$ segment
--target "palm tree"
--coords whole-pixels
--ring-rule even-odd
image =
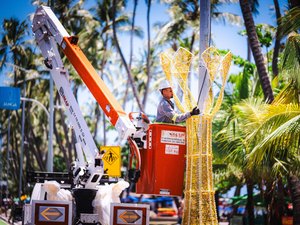
[[[222,149],[227,152],[226,162],[233,164],[237,167],[241,168],[243,175],[246,184],[248,197],[247,200],[247,212],[248,216],[249,224],[254,224],[254,212],[253,191],[253,187],[255,183],[259,180],[257,176],[262,176],[261,168],[255,167],[249,169],[248,164],[247,156],[251,151],[251,146],[245,139],[247,133],[257,125],[248,114],[255,112],[260,112],[255,106],[259,106],[262,102],[257,98],[249,100],[251,107],[248,107],[249,103],[245,100],[241,101],[245,104],[235,105],[234,104],[232,114],[230,119],[221,131],[217,135],[218,148]],[[245,127],[245,125],[247,122],[252,125]]]
[[[178,41],[189,39],[185,42],[190,44],[187,47],[191,53],[193,52],[194,46],[195,41],[199,38],[199,20],[200,16],[199,1],[195,0],[178,0],[172,1],[164,0],[163,2],[170,5],[168,11],[171,19],[166,23],[162,24],[158,23],[157,25],[159,29],[159,31],[156,38],[155,43],[166,44],[170,44],[172,48],[176,51],[178,47]],[[216,0],[218,1],[212,1],[211,6],[211,15],[214,20],[238,24],[243,24],[239,16],[229,13],[223,13],[218,11],[218,7],[222,4],[222,1]],[[188,33],[185,31],[192,32],[192,33],[183,38],[183,34]],[[234,2],[234,0],[229,0],[228,3]]]
[[[299,126],[300,122],[299,111],[299,87],[300,89],[298,72],[300,68],[299,59],[300,57],[298,51],[300,38],[299,34],[291,37],[288,40],[283,61],[284,74],[290,81],[287,85],[278,95],[272,104],[264,106],[264,112],[260,117],[261,122],[253,131],[249,133],[247,139],[255,146],[249,156],[249,163],[254,166],[271,166],[273,174],[277,177],[283,176],[287,176],[288,181],[293,204],[294,216],[294,224],[300,224],[300,216],[299,211],[300,207],[299,202],[300,185],[299,178],[299,168],[300,162],[298,158],[299,152],[299,143],[300,137]]]
[[[112,64],[118,63],[114,56],[113,50],[116,46],[113,34],[113,10],[112,1],[97,1],[96,5],[90,9],[90,11],[93,17],[92,21],[90,21],[90,25],[87,30],[83,36],[84,41],[86,46],[88,46],[87,51],[87,56],[91,61],[95,68],[99,70],[101,78],[109,81],[113,83],[114,80],[116,80],[116,73],[109,77],[110,71],[109,69],[111,61],[116,61]],[[123,13],[117,16],[115,20],[118,32],[125,32],[129,30],[130,23],[128,14]],[[131,27],[131,43],[133,40],[133,36],[141,37],[141,30],[134,25],[134,18]],[[94,133],[94,138],[97,133],[97,126],[101,111],[100,111],[98,106],[96,103],[95,108],[96,122],[94,122],[95,126]],[[107,130],[106,119],[104,113],[102,114],[103,124],[103,137],[104,144],[106,141],[106,134]],[[117,11],[119,12],[125,5],[125,1],[119,1],[117,5]],[[125,104],[128,88],[126,88],[124,98],[124,107]],[[132,54],[131,52],[130,61],[130,68],[132,63]],[[129,84],[130,79],[128,79],[127,82]],[[121,85],[119,81],[117,85]]]
[[[200,12],[199,5],[198,1],[181,1],[177,0],[172,2],[164,1],[170,5],[169,13],[171,20],[164,24],[158,24],[160,30],[157,35],[155,42],[161,44],[170,43],[171,47],[176,51],[178,47],[178,41],[182,35],[188,28],[192,27],[192,33],[189,39],[190,39],[189,43],[190,43],[189,49],[192,53],[194,42],[199,30],[199,24]]]
[[[265,113],[261,115],[261,124],[249,134],[247,139],[255,145],[255,146],[248,156],[250,165],[257,167],[271,167],[272,177],[278,177],[287,176],[289,183],[290,191],[292,195],[292,199],[294,210],[294,224],[299,224],[300,220],[299,213],[298,214],[299,204],[297,198],[297,193],[300,189],[300,183],[295,182],[298,178],[299,164],[300,162],[297,156],[299,152],[298,148],[299,144],[299,131],[298,133],[300,119],[299,116],[299,104],[281,104],[282,99],[278,99],[275,99],[273,105],[265,105]]]
[[[280,45],[280,39],[278,33],[278,29],[276,33],[276,34],[274,47],[272,61],[272,67],[273,77],[276,77],[278,74],[279,73],[278,68],[278,60]],[[278,23],[281,16],[279,4],[278,0],[273,0],[274,2],[275,11],[277,22]]]
[[[274,98],[272,89],[270,83],[266,68],[264,63],[264,59],[262,54],[255,27],[254,21],[252,15],[250,4],[248,0],[240,0],[240,4],[245,25],[250,45],[258,72],[260,81],[264,95],[265,98],[267,102],[272,102]]]
[[[237,56],[233,56],[233,62],[238,66],[242,68],[242,71],[237,74],[231,74],[228,81],[232,87],[232,90],[225,91],[224,98],[221,110],[214,121],[214,126],[220,131],[215,134],[215,138],[213,138],[215,147],[214,150],[214,156],[216,152],[221,152],[221,159],[225,159],[225,161],[229,167],[233,165],[235,168],[239,168],[242,173],[242,178],[239,179],[246,182],[249,199],[247,199],[248,205],[248,216],[250,216],[254,206],[252,195],[253,193],[253,186],[257,180],[255,179],[255,171],[249,170],[246,165],[247,165],[246,157],[250,150],[245,140],[245,134],[246,132],[243,125],[248,118],[246,113],[242,113],[243,111],[234,106],[247,98],[259,98],[260,91],[257,89],[258,84],[255,71],[255,65],[252,63]],[[219,51],[223,53],[227,51]]]
[[[134,96],[138,105],[139,110],[142,112],[144,111],[144,108],[140,101],[135,85],[133,81],[133,76],[132,78],[131,72],[128,67],[127,63],[123,54],[117,37],[116,28],[116,23],[117,5],[116,0],[113,0],[113,4],[112,8],[113,14],[112,18],[113,20],[112,26],[113,28],[113,33],[115,44],[121,58],[122,62],[124,66],[129,80],[133,91]],[[120,2],[119,3],[120,5]]]
[[[11,18],[9,19],[4,19],[2,23],[3,27],[2,39],[0,45],[0,70],[1,72],[5,66],[6,68],[6,63],[11,63],[14,65],[18,65],[22,58],[26,57],[26,53],[25,48],[26,41],[25,37],[27,30],[28,26],[25,20],[21,22],[15,18]],[[20,75],[18,70],[14,70],[13,79],[13,85],[16,86],[17,84],[18,76]]]
[[[143,105],[143,107],[144,109],[147,101],[148,94],[151,78],[150,64],[151,58],[150,59],[151,53],[151,46],[150,27],[150,16],[151,4],[151,0],[145,0],[147,4],[147,38],[148,36],[147,45],[147,80],[144,95],[142,103]]]
[[[300,16],[300,6],[298,5],[299,6],[290,9],[287,13],[287,14],[280,18],[278,28],[278,36],[282,38],[283,37],[293,32],[297,32],[300,26],[299,20]]]
[[[136,12],[138,1],[139,0],[134,0],[134,4],[132,20],[131,28],[130,39],[130,48],[129,65],[129,70],[130,72],[132,67],[133,53],[133,38],[135,26],[135,20]],[[127,81],[125,95],[124,93],[123,108],[125,108],[126,101],[127,99],[128,91],[130,83],[131,82]]]
[[[245,142],[245,137],[247,133],[244,126],[245,121],[249,120],[248,116],[251,112],[250,109],[255,107],[256,104],[258,106],[262,103],[252,100],[252,107],[240,107],[238,104],[249,99],[260,99],[261,92],[259,88],[260,87],[257,73],[256,72],[254,64],[237,56],[233,56],[233,62],[238,66],[242,68],[242,71],[237,74],[231,74],[228,80],[229,84],[232,89],[225,92],[222,109],[218,114],[214,122],[215,126],[219,131],[213,140],[215,140],[215,147],[214,152],[219,151],[223,152],[223,159],[227,157],[226,161],[229,166],[233,163],[235,167],[239,167],[243,173],[243,179],[245,179],[248,184],[248,189],[250,197],[247,200],[249,205],[248,208],[252,208],[251,197],[252,190],[251,185],[258,183],[261,187],[261,179],[259,179],[251,176],[256,173],[251,170],[247,167],[248,163],[246,159],[247,155],[251,152],[252,147]],[[259,168],[253,170],[258,171],[261,169],[266,172],[258,172],[268,184],[274,182],[266,179],[268,172],[265,168]],[[219,51],[222,53],[226,53],[226,51]],[[262,188],[261,193],[265,192]],[[268,193],[269,189],[264,193]],[[250,178],[255,178],[251,180]]]
[[[276,13],[277,23],[278,27],[277,28],[275,44],[274,49],[272,65],[274,77],[278,74],[278,57],[280,45],[280,41],[284,36],[289,34],[289,33],[297,31],[299,29],[300,25],[298,21],[300,16],[299,9],[300,5],[299,1],[288,1],[289,5],[289,9],[287,13],[283,16],[281,16],[278,0],[274,0],[274,4]]]
[[[11,67],[12,68],[13,82],[13,86],[22,87],[25,82],[28,82],[27,88],[22,90],[27,94],[26,98],[31,95],[31,85],[35,83],[35,79],[29,79],[34,68],[35,70],[34,59],[31,46],[26,35],[28,34],[27,25],[26,21],[21,22],[17,19],[11,18],[9,19],[4,19],[2,23],[2,28],[0,50],[0,69],[2,72],[6,66],[8,75]],[[14,162],[10,165],[13,184],[17,184],[19,179],[19,172],[20,166],[18,163],[20,160],[19,140],[21,139],[20,130],[21,118],[20,111],[14,111],[11,115],[11,142],[6,145],[13,150],[11,155]],[[25,151],[25,158],[23,167],[29,168],[33,166],[30,162],[30,158],[34,154],[40,167],[43,168],[44,163],[38,152],[36,145],[32,145],[32,152]],[[31,144],[32,137],[35,142],[36,140],[34,137],[35,133],[33,131],[32,126],[25,126],[25,133],[24,140]],[[5,124],[8,116],[8,112],[4,112],[0,117],[1,123]],[[30,124],[30,120],[28,116],[25,124]],[[30,108],[29,107],[25,110],[29,113]],[[41,144],[38,148],[43,146]]]

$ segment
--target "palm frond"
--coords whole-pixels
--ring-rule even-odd
[[[294,82],[290,81],[289,81],[278,94],[275,98],[272,104],[274,105],[278,104],[282,104],[297,103],[299,102],[298,93],[298,91],[294,84]]]
[[[300,35],[296,34],[292,34],[288,39],[285,50],[283,58],[283,63],[282,68],[285,75],[291,79],[296,82],[298,89],[300,89],[300,79],[299,75],[300,65]]]
[[[248,157],[251,158],[252,163],[258,165],[263,162],[264,158],[275,159],[275,157],[281,156],[287,157],[287,155],[293,155],[298,148],[300,135],[300,109],[298,104],[291,104],[287,105],[269,105],[268,116],[262,116],[265,118],[265,122],[253,133],[251,139],[255,145]]]
[[[285,36],[294,31],[297,31],[300,27],[300,7],[295,7],[288,11],[286,15],[279,19],[278,34],[278,35],[281,39],[284,35]]]
[[[282,177],[284,175],[283,172],[285,173],[289,172],[288,171],[287,163],[284,161],[277,158],[273,158],[275,159],[275,162],[272,167],[272,173],[273,173],[275,177],[281,176]]]
[[[252,132],[254,128],[258,127],[262,124],[263,120],[261,115],[264,113],[265,109],[265,104],[262,99],[256,98],[251,98],[244,100],[239,104],[233,106],[233,109],[236,117],[240,118],[243,128],[243,132],[244,134],[248,134]]]
[[[260,149],[262,151],[265,149],[274,148],[279,149],[290,148],[296,148],[298,144],[298,140],[300,136],[299,132],[300,126],[300,115],[298,115],[279,126],[279,127],[269,134],[265,136],[263,140],[252,150],[256,152],[256,149]],[[277,122],[280,124],[283,122]]]
[[[240,26],[239,27],[243,25],[243,18],[242,20],[241,16],[235,14],[223,12],[215,12],[212,14],[213,18],[217,21],[216,22],[222,21],[225,25],[227,21],[230,25]]]

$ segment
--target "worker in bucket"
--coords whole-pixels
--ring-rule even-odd
[[[162,95],[162,99],[159,104],[157,110],[156,122],[173,123],[178,123],[186,121],[188,118],[194,115],[198,115],[200,114],[200,110],[196,107],[190,112],[179,114],[175,111],[174,107],[174,103],[170,100],[173,98],[173,92],[172,88],[170,84],[167,80],[163,80],[160,84],[159,87],[159,91],[160,91]]]

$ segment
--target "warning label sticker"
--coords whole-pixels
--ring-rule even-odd
[[[161,143],[165,143],[176,144],[185,145],[185,132],[174,131],[166,130],[162,130],[161,133]]]
[[[174,155],[179,155],[179,146],[177,145],[166,145],[165,148],[165,154]]]

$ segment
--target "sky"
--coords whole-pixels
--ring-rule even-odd
[[[221,22],[217,22],[213,20],[211,29],[212,33],[213,44],[220,49],[230,49],[233,54],[246,58],[247,45],[246,38],[237,33],[245,29],[243,26],[237,26],[225,24]],[[36,6],[31,6],[31,0],[0,0],[1,4],[0,13],[0,21],[2,22],[4,18],[17,17],[20,21],[27,19],[29,14],[35,12]],[[144,28],[145,34],[143,39],[135,38],[134,43],[135,43],[134,54],[137,56],[143,45],[146,45],[147,38],[146,35],[146,15],[147,9],[144,0],[139,0],[136,17],[136,25]],[[267,23],[272,25],[276,24],[275,14],[274,11],[271,7],[273,4],[273,0],[260,0],[259,15],[255,16],[254,19],[256,24],[261,23]],[[166,7],[158,3],[160,1],[156,0],[152,3],[150,19],[152,24],[159,21],[164,22],[168,21],[169,18]],[[218,8],[219,11],[224,12],[229,12],[237,15],[241,15],[241,10],[239,5],[237,2],[236,4],[224,5]],[[123,47],[124,52],[128,57],[129,53],[129,49],[123,46],[129,46],[129,35],[120,35],[121,46]],[[279,2],[282,14],[286,8],[286,0],[280,0]],[[133,0],[128,0],[128,11],[132,12],[133,8]],[[156,113],[153,107],[147,107],[146,109],[151,116]],[[94,0],[87,0],[87,9],[93,5]],[[236,69],[232,66],[231,68],[231,72]],[[154,38],[154,33],[152,33],[150,38]],[[1,80],[2,74],[0,77],[0,86],[1,84]],[[193,88],[197,90],[197,87]]]
[[[239,55],[246,59],[247,56],[246,37],[240,35],[237,33],[245,29],[244,27],[229,25],[224,26],[222,23],[213,21],[212,24],[212,32],[213,38],[218,48],[229,49],[233,52],[233,54]],[[273,0],[259,0],[260,4],[258,10],[259,14],[254,17],[255,24],[266,23],[271,25],[276,26],[276,19],[274,10],[273,5]],[[239,4],[231,4],[227,6],[225,5],[219,10],[223,12],[228,12],[242,16],[241,11]],[[279,0],[279,3],[281,10],[282,15],[285,9],[286,11],[287,5],[286,0]]]
[[[244,29],[243,27],[239,27],[230,25],[225,25],[221,22],[216,23],[213,20],[212,25],[212,34],[215,45],[219,48],[227,49],[225,48],[231,49],[234,54],[238,54],[244,57],[245,49],[245,37],[240,37],[237,32]],[[27,16],[35,11],[35,6],[31,6],[31,0],[0,0],[1,4],[0,13],[0,22],[3,18],[16,17],[21,20],[26,19]],[[273,0],[264,0],[260,2],[259,10],[260,14],[254,18],[256,23],[266,23],[275,24],[276,22],[274,12],[270,7],[273,3]],[[164,21],[168,20],[168,16],[165,7],[155,1],[152,5],[151,12],[151,20],[153,23],[159,21]],[[146,6],[144,0],[139,0],[136,18],[136,25],[143,27],[146,27]],[[218,9],[223,12],[230,12],[234,14],[241,15],[239,4],[232,4],[228,5],[224,5]],[[286,0],[280,0],[279,2],[281,9],[286,9]],[[128,9],[132,11],[133,7],[131,1],[129,0]],[[93,0],[88,0],[88,7],[92,5]],[[144,37],[143,41],[146,41],[146,37]],[[134,41],[140,41],[139,39]]]
[[[211,29],[212,33],[213,44],[218,48],[223,49],[230,49],[233,54],[243,56],[241,57],[246,58],[246,38],[238,34],[239,31],[244,30],[244,27],[225,24],[222,22],[217,22],[213,20]],[[29,14],[34,12],[36,7],[31,5],[31,0],[0,0],[1,4],[0,13],[0,21],[2,22],[4,18],[16,17],[21,20],[27,19]],[[273,9],[271,7],[273,4],[273,0],[264,0],[260,2],[259,10],[260,14],[254,17],[255,23],[266,23],[274,25],[276,24],[275,14]],[[158,1],[154,1],[151,8],[151,20],[152,24],[158,21],[168,21],[169,17],[166,11],[166,7],[158,3]],[[142,27],[146,28],[146,6],[144,0],[139,0],[136,17],[136,25]],[[218,10],[222,12],[229,12],[234,14],[241,15],[241,11],[238,3],[235,4],[223,5]],[[134,54],[137,56],[142,46],[147,43],[146,32],[143,39],[135,38],[134,42],[138,47],[134,47]],[[129,40],[129,35],[121,36],[120,39],[122,46],[128,46]],[[279,0],[279,3],[282,10],[286,9],[286,0]],[[131,11],[133,10],[133,0],[129,0],[127,8]],[[87,6],[88,8],[93,5],[94,0],[87,0]],[[125,48],[125,54],[129,55],[129,50]],[[154,38],[154,33],[152,33],[151,38]]]
[[[220,49],[230,49],[233,54],[246,58],[246,38],[237,33],[245,29],[242,27],[225,24],[222,22],[213,20],[211,29],[213,44]],[[0,13],[0,21],[2,22],[4,18],[16,17],[20,20],[28,19],[28,15],[36,10],[36,6],[31,6],[31,0],[0,0],[1,4]],[[271,7],[273,4],[273,0],[264,0],[260,2],[259,10],[260,14],[254,17],[255,23],[266,23],[274,25],[276,24],[275,14],[273,9]],[[168,21],[169,17],[166,11],[166,7],[158,3],[160,1],[154,0],[151,9],[151,15],[150,19],[152,24],[159,21]],[[146,5],[144,0],[139,0],[138,5],[136,19],[136,25],[142,27],[146,27]],[[237,15],[241,15],[241,11],[238,3],[233,4],[224,4],[217,9],[222,12],[229,12]],[[137,47],[134,48],[134,55],[138,55],[141,50],[142,46],[146,44],[147,39],[146,34],[146,29],[145,29],[145,34],[143,39],[135,38],[134,42]],[[119,38],[121,42],[122,46],[128,46],[129,42],[129,35],[120,35]],[[286,9],[286,0],[279,0],[279,3],[282,10]],[[133,9],[133,0],[129,0],[127,8],[131,13]],[[94,0],[87,0],[87,9],[93,5]],[[129,48],[123,48],[125,55],[129,55]],[[155,35],[152,31],[151,38],[154,38]],[[1,77],[0,79],[0,86],[1,84]]]
[[[220,49],[230,49],[234,55],[238,55],[244,58],[247,58],[247,48],[246,37],[237,33],[245,29],[243,26],[238,26],[226,24],[220,21],[212,20],[211,28],[213,45]],[[27,19],[30,13],[34,13],[36,6],[31,6],[31,0],[0,0],[1,4],[0,13],[0,21],[2,22],[4,18],[17,17],[20,21]],[[144,0],[139,0],[136,16],[136,25],[144,28],[144,39],[135,38],[134,41],[135,45],[134,50],[134,55],[139,57],[142,47],[146,45],[147,41],[146,28],[146,16],[147,8]],[[273,0],[261,0],[258,10],[259,10],[259,14],[254,17],[255,23],[267,23],[272,25],[276,25],[275,13],[271,6],[273,5]],[[167,8],[161,4],[157,3],[160,1],[156,0],[152,2],[150,19],[152,24],[159,22],[165,22],[169,20],[168,12],[166,12]],[[224,4],[218,8],[218,11],[223,12],[229,12],[241,16],[241,10],[239,4],[235,3],[236,4]],[[129,45],[129,35],[119,35],[119,39],[125,56],[129,57],[129,48],[125,48]],[[287,8],[286,5],[287,0],[279,0],[279,4],[281,9],[281,14]],[[132,12],[133,8],[133,0],[128,0],[127,12],[128,11]],[[89,8],[93,5],[95,0],[87,0],[86,7]],[[238,69],[232,65],[230,72],[236,72]],[[3,76],[0,76],[0,85],[3,85]],[[153,29],[151,36],[152,40],[155,35]],[[197,93],[197,87],[195,87],[196,91]]]

